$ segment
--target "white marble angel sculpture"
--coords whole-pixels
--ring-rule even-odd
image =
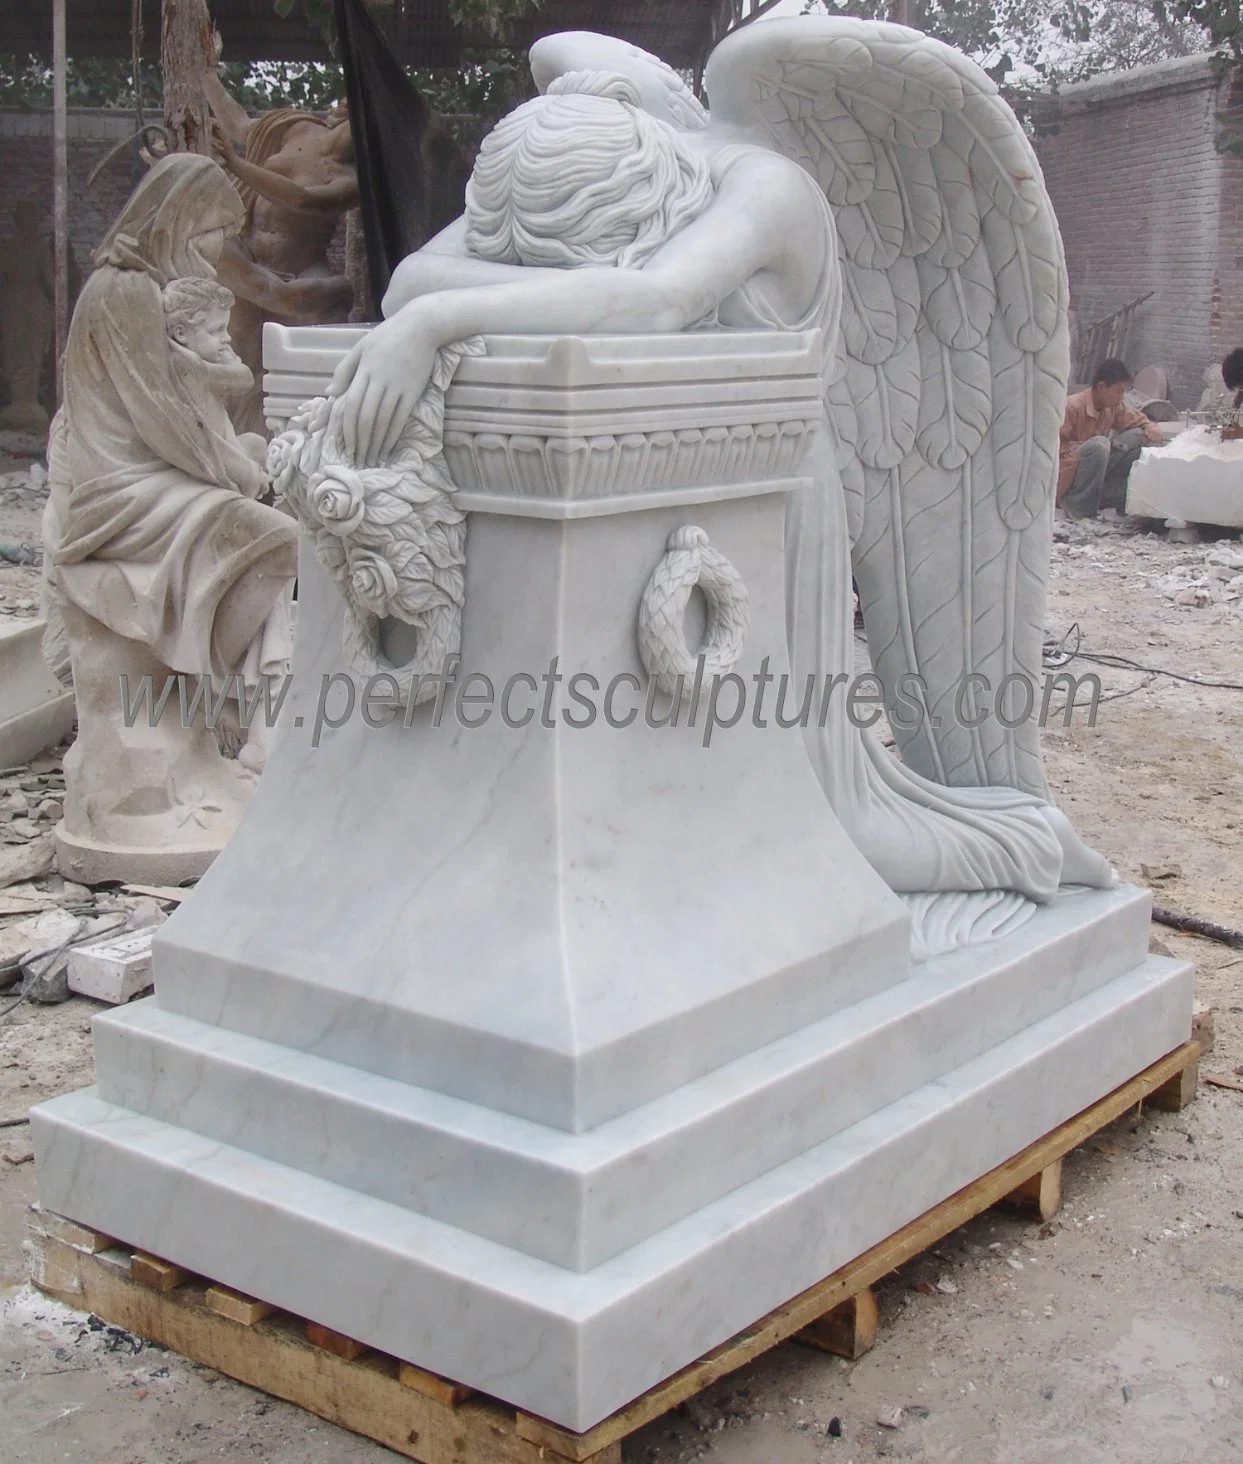
[[[584,32],[547,36],[531,51],[540,96],[505,118],[485,140],[467,191],[466,215],[397,269],[384,305],[386,318],[344,362],[333,383],[333,421],[358,464],[380,462],[395,444],[444,346],[478,334],[823,328],[830,341],[825,387],[827,424],[805,468],[815,486],[792,500],[787,522],[788,635],[796,679],[852,670],[852,574],[857,581],[874,665],[890,690],[904,674],[923,677],[927,714],[917,727],[895,718],[901,761],[848,721],[843,705],[805,735],[822,787],[853,840],[896,892],[971,892],[976,927],[1002,928],[1029,901],[1049,901],[1061,883],[1110,884],[1113,875],[1048,801],[1036,726],[954,715],[975,703],[958,695],[966,676],[1038,678],[1060,420],[1068,368],[1065,271],[1058,230],[1034,157],[1015,118],[981,70],[953,51],[901,26],[808,18],[753,24],[724,39],[704,74],[710,114],[665,64],[625,43]]]

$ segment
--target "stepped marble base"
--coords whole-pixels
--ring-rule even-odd
[[[96,1089],[58,1099],[33,1111],[43,1206],[566,1426],[584,1430],[1038,1138],[1187,1039],[1193,979],[1190,966],[1156,956],[588,1271],[577,1272],[219,1141],[103,1100]]]
[[[912,977],[578,1135],[187,1017],[149,1001],[100,1017],[94,1026],[99,1092],[102,1099],[470,1231],[570,1270],[587,1271],[654,1234],[1136,967],[1144,959],[1151,904],[1145,890],[1071,893],[1010,939],[923,965]]]

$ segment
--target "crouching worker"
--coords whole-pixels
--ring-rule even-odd
[[[1156,426],[1144,414],[1126,406],[1123,399],[1134,378],[1122,361],[1108,357],[1096,367],[1091,388],[1069,397],[1062,426],[1057,500],[1072,518],[1094,518],[1103,506],[1124,510],[1128,475],[1145,442],[1158,445],[1164,440]]]

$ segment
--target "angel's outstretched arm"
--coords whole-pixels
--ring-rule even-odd
[[[755,275],[768,274],[777,293],[787,293],[794,316],[812,295],[831,244],[800,169],[782,158],[761,155],[729,170],[709,210],[666,242],[642,269],[517,270],[515,279],[486,288],[456,288],[415,298],[369,334],[342,364],[329,391],[346,446],[355,462],[373,462],[391,449],[429,379],[436,352],[444,345],[481,333],[677,332],[703,317]]]
[[[465,244],[466,218],[461,216],[420,249],[404,258],[394,271],[383,301],[382,312],[387,320],[416,298],[447,290],[477,288],[547,277],[564,278],[564,271],[505,264],[479,258],[468,253]]]

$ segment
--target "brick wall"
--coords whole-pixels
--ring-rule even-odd
[[[1243,346],[1243,159],[1229,157],[1224,160],[1222,171],[1222,191],[1218,230],[1219,318],[1215,342],[1215,356],[1220,357],[1233,348]],[[1243,77],[1235,75],[1226,98],[1227,127],[1235,136],[1243,136]]]
[[[124,148],[88,189],[86,179],[111,148],[134,131],[133,114],[75,109],[69,113],[69,228],[75,255],[84,273],[89,269],[91,256],[130,193],[136,180],[130,151]],[[52,121],[50,112],[23,112],[0,108],[0,236],[9,233],[13,205],[28,198],[38,202],[45,233],[50,239],[53,219]]]
[[[1166,366],[1172,399],[1187,406],[1199,397],[1203,368],[1243,339],[1243,161],[1226,158],[1216,151],[1217,114],[1229,104],[1225,88],[1204,57],[1181,59],[1065,88],[1040,120],[1057,125],[1057,133],[1038,137],[1036,147],[1065,241],[1073,310],[1084,327],[1151,289],[1154,293],[1133,323],[1126,351],[1133,370],[1150,363]]]

